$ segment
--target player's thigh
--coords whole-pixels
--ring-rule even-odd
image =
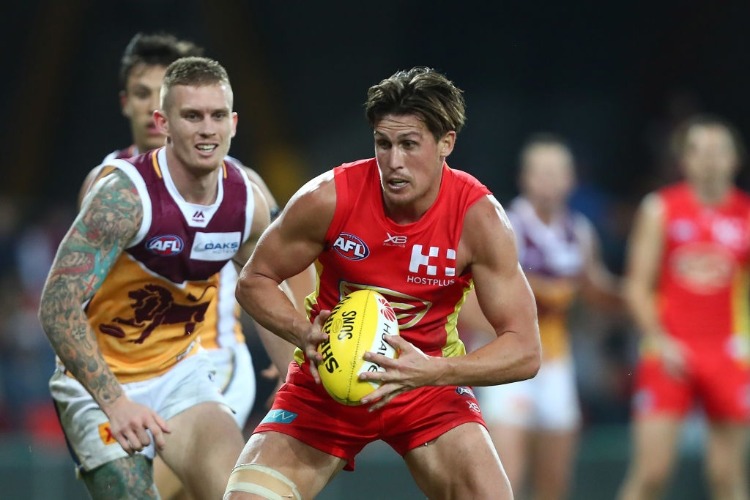
[[[143,455],[137,454],[132,456],[117,459],[106,463],[92,470],[82,472],[81,476],[93,500],[120,498],[159,498],[153,481],[151,461]]]
[[[711,423],[709,427],[706,464],[711,476],[717,478],[725,478],[746,474],[748,435],[748,427],[740,423]]]
[[[161,500],[172,500],[177,499],[184,490],[182,483],[178,476],[166,464],[161,457],[156,456],[153,462],[153,478],[160,496]]]
[[[526,476],[526,471],[528,467],[531,431],[527,426],[512,425],[501,423],[495,423],[488,426],[492,441],[497,451],[514,491],[520,490]]]
[[[578,436],[577,430],[539,430],[534,433],[532,460],[533,481],[536,491],[546,493],[539,498],[563,498],[567,490],[575,463],[575,459]]]
[[[670,474],[674,466],[677,452],[677,447],[682,419],[665,413],[636,419],[631,426],[633,451],[632,449],[633,471],[640,475],[644,475],[654,480],[663,480]]]
[[[472,422],[463,424],[448,431],[432,441],[409,451],[404,458],[417,484],[430,499],[468,498],[477,499],[511,499],[512,495],[510,484],[487,431],[481,424]]]
[[[316,449],[288,435],[272,431],[254,433],[248,441],[238,459],[225,499],[238,500],[244,498],[250,498],[247,485],[259,485],[275,491],[287,487],[296,489],[302,499],[313,499],[346,464],[344,460]],[[245,484],[245,487],[232,488],[233,485]]]
[[[165,436],[166,444],[160,455],[169,467],[173,469],[191,492],[203,492],[213,498],[220,498],[236,460],[242,449],[244,441],[240,431],[227,407],[219,403],[205,402],[191,407],[169,419],[167,423],[171,432]]]

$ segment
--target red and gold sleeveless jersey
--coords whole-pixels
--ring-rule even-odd
[[[702,353],[719,350],[727,350],[744,355],[748,334],[748,262],[750,258],[750,197],[736,189],[731,190],[723,202],[715,206],[708,206],[701,203],[688,183],[679,183],[658,191],[664,210],[665,241],[657,290],[660,319],[667,332],[697,348]]]
[[[177,190],[170,176],[164,148],[127,159],[111,159],[106,163],[127,175],[136,186],[142,203],[144,215],[140,230],[117,260],[100,288],[85,306],[91,326],[95,330],[103,355],[120,382],[125,383],[151,378],[167,371],[182,358],[193,353],[204,335],[215,331],[219,320],[215,305],[221,271],[249,236],[254,212],[254,200],[250,182],[240,167],[226,160],[222,166],[216,203],[209,205],[197,205],[185,201]]]
[[[241,309],[235,298],[235,290],[238,274],[233,263],[229,262],[222,268],[219,278],[216,297],[209,305],[205,327],[201,335],[201,345],[207,349],[214,349],[232,346],[239,344],[246,344],[240,320]],[[111,171],[114,167],[110,165],[110,160],[117,159],[125,159],[139,155],[139,150],[134,144],[127,148],[115,151],[106,156],[102,163],[97,167],[100,172],[97,177],[102,177]],[[241,164],[229,155],[226,159],[233,163]]]
[[[318,284],[316,292],[307,298],[312,320],[323,309],[332,309],[342,297],[354,290],[366,288],[377,290],[390,302],[397,314],[401,336],[429,355],[446,357],[465,354],[465,348],[457,333],[456,324],[459,310],[471,286],[471,275],[468,270],[459,276],[457,268],[457,252],[467,210],[480,198],[489,194],[488,189],[468,174],[443,166],[441,187],[436,201],[417,222],[403,225],[394,223],[385,215],[378,167],[375,158],[339,166],[334,169],[336,196],[335,214],[326,235],[325,248],[316,261]]]

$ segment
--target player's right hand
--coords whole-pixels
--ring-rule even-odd
[[[687,360],[688,352],[686,348],[681,342],[666,335],[659,335],[657,343],[661,358],[665,371],[673,377],[678,378],[683,378],[687,373],[687,369],[688,365]]]
[[[321,310],[315,319],[307,333],[302,340],[302,345],[300,346],[309,362],[311,374],[317,384],[320,384],[320,378],[317,366],[324,361],[317,349],[319,344],[327,339],[328,335],[322,331],[322,326],[331,314],[331,310]]]
[[[110,421],[110,427],[113,436],[127,453],[131,455],[142,450],[152,442],[147,430],[151,432],[157,449],[162,450],[166,444],[164,434],[170,432],[169,428],[160,415],[147,406],[137,403],[122,395],[107,408],[106,413]]]

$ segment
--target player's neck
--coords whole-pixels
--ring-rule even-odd
[[[558,218],[563,211],[564,207],[553,205],[541,203],[536,203],[531,200],[531,205],[538,219],[545,224],[548,225]]]
[[[186,202],[202,205],[212,205],[216,200],[218,189],[218,178],[221,168],[218,168],[210,171],[202,169],[191,168],[180,161],[171,148],[167,147],[166,151],[169,173],[176,188]]]
[[[724,201],[729,193],[733,185],[732,183],[718,182],[711,183],[693,183],[692,185],[695,195],[702,205],[717,205]]]

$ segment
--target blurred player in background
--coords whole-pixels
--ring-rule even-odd
[[[224,159],[236,130],[237,115],[232,110],[233,96],[227,73],[217,62],[202,58],[181,58],[170,65],[163,76],[161,109],[154,114],[155,126],[167,137],[166,146],[126,160],[110,159],[106,165],[115,167],[93,184],[74,223],[60,245],[43,293],[40,308],[40,320],[60,362],[49,384],[63,428],[87,488],[94,498],[158,498],[150,464],[156,452],[181,480],[193,498],[220,498],[244,439],[214,379],[215,368],[199,341],[205,322],[217,321],[211,305],[217,299],[220,272],[227,262],[244,263],[270,219],[266,200],[241,167]]]
[[[430,498],[512,498],[510,487],[469,385],[500,384],[535,376],[539,363],[539,344],[533,296],[518,262],[512,231],[501,206],[483,185],[466,173],[450,169],[445,162],[465,121],[463,93],[444,76],[426,67],[399,72],[370,88],[365,110],[374,133],[376,158],[344,164],[319,176],[300,189],[262,239],[240,277],[237,296],[242,306],[271,330],[299,347],[285,384],[278,392],[273,408],[249,440],[230,479],[225,498],[313,498],[343,468],[353,470],[355,457],[366,444],[381,438],[402,455],[419,487]],[[362,406],[345,406],[333,400],[320,385],[317,366],[323,360],[316,347],[327,338],[320,328],[332,308],[350,291],[364,288],[377,290],[393,303],[398,311],[401,335],[385,337],[401,353],[395,361],[371,352],[365,357],[385,367],[386,373],[363,373],[360,378],[383,383],[376,391],[362,400]],[[482,309],[496,330],[496,338],[481,349],[467,355],[455,328],[455,318],[473,278]],[[278,290],[278,283],[304,269],[315,261],[319,283],[308,322]]]
[[[744,153],[740,137],[731,125],[716,117],[698,116],[679,130],[673,143],[685,180],[644,197],[630,238],[626,270],[626,294],[629,307],[642,335],[641,358],[637,372],[634,398],[633,449],[631,465],[620,494],[623,500],[660,499],[674,466],[681,423],[696,402],[700,402],[709,423],[705,465],[713,499],[748,499],[746,455],[747,426],[750,419],[750,373],[748,369],[748,265],[750,257],[750,198],[735,188],[733,182]]]
[[[515,493],[522,499],[528,474],[531,476],[531,499],[554,500],[566,498],[575,461],[575,452],[580,422],[580,412],[568,328],[568,314],[580,293],[600,305],[618,305],[620,301],[617,279],[607,270],[600,256],[598,238],[592,225],[583,215],[568,209],[568,199],[575,185],[574,159],[569,147],[563,139],[550,133],[531,136],[522,149],[520,156],[520,194],[511,204],[508,213],[516,238],[520,262],[536,298],[542,350],[542,365],[535,379],[504,385],[477,388],[477,394],[493,440],[504,464]],[[479,310],[475,295],[470,294],[459,318],[459,327],[473,333],[495,332]]]
[[[159,108],[160,89],[167,66],[180,57],[203,55],[203,49],[190,42],[165,33],[148,34],[138,33],[131,39],[122,56],[120,71],[120,101],[123,115],[129,120],[133,144],[127,148],[113,152],[106,157],[101,164],[90,171],[85,180],[79,194],[79,207],[95,180],[109,172],[109,160],[127,158],[164,146],[166,136],[156,125],[153,111]],[[206,323],[201,335],[201,344],[209,353],[217,369],[216,380],[234,413],[238,426],[243,430],[255,402],[256,384],[252,359],[242,332],[239,307],[234,295],[238,273],[231,261],[221,270],[217,296],[211,303]],[[180,481],[157,456],[154,463],[155,481],[163,499],[175,498],[181,489]],[[304,308],[303,299],[315,287],[311,269],[289,280],[299,306]],[[243,167],[250,178],[260,189],[267,201],[273,218],[279,211],[279,207],[266,185],[257,173],[229,156],[230,161]],[[282,369],[270,371],[283,380],[289,359],[276,360]],[[260,337],[264,343],[279,341],[275,335],[265,335]],[[280,352],[271,348],[268,352]]]

